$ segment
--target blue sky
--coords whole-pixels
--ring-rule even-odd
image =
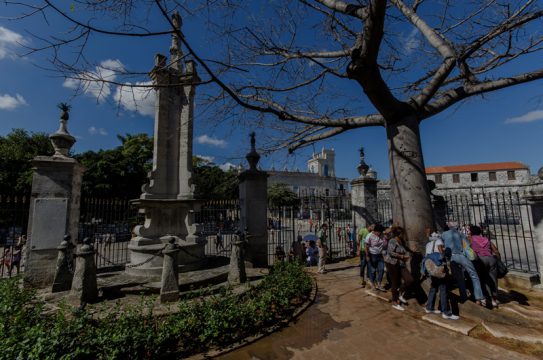
[[[86,93],[74,96],[74,83],[66,80],[57,74],[43,69],[48,66],[43,53],[19,58],[24,51],[18,44],[36,45],[37,41],[28,31],[38,34],[60,31],[63,22],[50,21],[50,27],[39,16],[21,21],[0,20],[0,134],[5,135],[13,128],[23,128],[32,132],[53,132],[58,126],[58,111],[55,104],[68,101],[73,107],[68,129],[78,138],[74,151],[78,152],[118,146],[117,134],[153,133],[152,103],[143,98],[136,109],[115,85],[88,89]],[[421,127],[423,150],[426,166],[447,165],[507,161],[520,161],[526,163],[534,173],[543,165],[543,140],[543,81],[540,80],[467,100],[424,122]],[[336,171],[339,176],[355,178],[359,146],[366,148],[366,160],[378,173],[380,178],[387,178],[389,174],[385,133],[384,128],[365,128],[351,131],[301,150],[290,156],[283,152],[262,158],[263,168],[306,168],[305,163],[314,148],[318,152],[323,146],[336,149]],[[254,129],[249,126],[236,126],[231,123],[212,123],[205,118],[204,106],[196,109],[194,153],[211,159],[219,165],[227,163],[239,164],[248,149],[248,134]],[[118,66],[128,70],[147,71],[152,68],[155,53],[168,53],[170,40],[167,36],[154,39],[111,39],[105,36],[98,36],[89,43],[89,53],[96,64],[107,64],[107,68]],[[206,57],[212,53],[202,40],[205,36],[197,19],[185,21],[184,31],[188,39],[194,39],[198,49]],[[541,64],[541,54],[511,64],[507,70],[515,73]],[[407,46],[418,47],[418,42],[413,40],[411,31],[405,29],[404,36]],[[197,89],[200,96],[216,91],[208,84]],[[0,12],[7,17],[14,14],[13,9],[2,6]],[[165,28],[166,24],[158,24],[157,28]],[[365,98],[360,90],[360,102]]]

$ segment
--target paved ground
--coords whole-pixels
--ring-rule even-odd
[[[257,360],[280,359],[398,359],[407,360],[437,358],[444,359],[534,359],[531,357],[513,352],[477,339],[459,334],[431,324],[415,317],[409,312],[402,312],[392,309],[391,304],[369,295],[358,284],[358,267],[349,267],[336,269],[318,277],[319,294],[315,303],[298,318],[297,322],[282,330],[245,347],[219,357],[224,360],[231,359],[235,360],[252,359]],[[411,303],[410,307],[419,306]]]

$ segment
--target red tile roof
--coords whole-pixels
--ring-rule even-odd
[[[430,167],[426,168],[426,174],[452,173],[473,172],[493,171],[506,170],[529,169],[528,165],[518,162],[499,162],[497,163],[471,164],[466,165],[444,166],[440,166]]]

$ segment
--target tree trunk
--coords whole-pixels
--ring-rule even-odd
[[[433,228],[434,221],[429,188],[428,187],[422,153],[418,119],[414,116],[406,116],[397,121],[388,122],[386,127],[388,144],[391,185],[391,195],[393,222],[405,228],[409,247],[413,250],[423,252],[426,243],[425,232],[426,227]]]

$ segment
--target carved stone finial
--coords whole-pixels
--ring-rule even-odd
[[[541,167],[538,171],[538,175],[539,179],[543,180],[543,167]]]
[[[257,165],[260,159],[260,156],[256,150],[256,145],[255,134],[253,131],[250,135],[251,146],[251,150],[246,156],[247,161],[249,162],[251,172],[252,171],[257,171]]]
[[[67,127],[67,123],[69,119],[69,113],[71,106],[65,103],[61,103],[57,106],[62,112],[60,118],[60,122],[59,129],[54,133],[49,136],[51,142],[54,148],[55,152],[54,156],[63,157],[68,157],[69,152],[76,140],[68,131]]]
[[[365,177],[367,175],[369,168],[369,167],[365,161],[365,156],[364,149],[362,146],[359,150],[360,154],[360,161],[358,167],[357,165],[357,169],[359,173],[361,178]]]
[[[171,61],[171,66],[173,69],[180,70],[181,66],[180,61],[183,56],[182,50],[180,44],[180,36],[182,21],[180,16],[177,11],[172,14],[172,21],[174,29],[172,36],[172,40],[170,49]]]

